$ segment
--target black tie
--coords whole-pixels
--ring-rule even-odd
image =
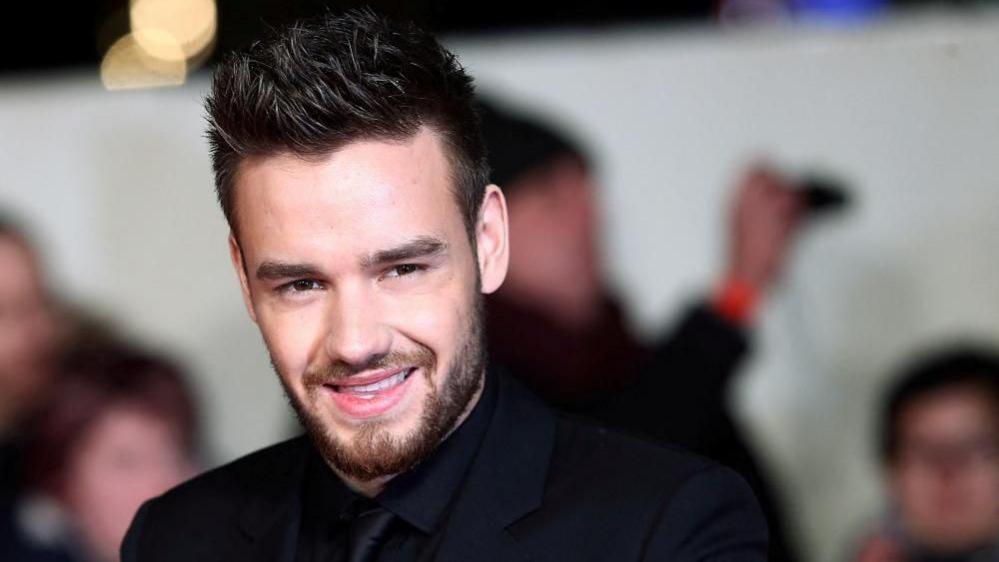
[[[379,549],[387,536],[387,532],[394,518],[393,514],[380,506],[375,505],[362,511],[351,523],[349,533],[349,545],[348,562],[371,562],[375,560]]]

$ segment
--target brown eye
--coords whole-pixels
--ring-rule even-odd
[[[415,264],[401,264],[391,268],[388,273],[387,277],[400,277],[407,276],[422,270],[422,266]]]
[[[299,292],[303,292],[316,289],[318,288],[318,283],[313,280],[304,279],[300,280],[297,280],[291,283],[290,283],[289,287],[294,291]]]

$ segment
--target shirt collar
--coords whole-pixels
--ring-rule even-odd
[[[490,423],[495,406],[497,392],[495,374],[486,372],[483,389],[479,400],[463,423],[442,442],[435,453],[412,469],[392,479],[375,500],[394,514],[425,533],[431,533],[438,526],[475,456]]]

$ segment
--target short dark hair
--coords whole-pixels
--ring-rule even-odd
[[[439,135],[449,159],[454,191],[471,237],[490,172],[474,103],[474,84],[455,57],[430,34],[413,25],[390,22],[366,8],[300,22],[225,57],[216,70],[206,102],[209,141],[218,199],[231,229],[236,230],[234,179],[239,165],[246,157],[289,153],[308,160],[319,159],[352,142],[363,140],[405,140],[416,134],[421,126],[428,126]]]
[[[969,385],[978,388],[999,409],[999,351],[973,343],[962,343],[923,353],[904,367],[886,393],[883,403],[880,422],[880,451],[883,462],[894,461],[899,445],[899,419],[904,409],[916,399],[953,387]]]
[[[0,237],[9,238],[20,244],[32,254],[36,253],[32,243],[32,238],[24,224],[18,218],[4,210],[0,208]]]
[[[572,157],[585,168],[591,168],[590,157],[579,142],[570,135],[544,119],[531,114],[514,111],[480,95],[478,102],[482,132],[489,158],[492,182],[500,186],[509,197],[518,186],[518,181],[528,174],[543,168],[564,157]]]

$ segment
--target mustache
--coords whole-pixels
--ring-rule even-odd
[[[389,370],[415,367],[423,368],[428,375],[433,372],[436,365],[435,355],[428,348],[421,348],[411,352],[393,352],[373,357],[361,364],[351,364],[343,362],[333,362],[310,368],[303,374],[303,385],[308,386],[316,386],[333,383],[348,377],[372,370]]]

